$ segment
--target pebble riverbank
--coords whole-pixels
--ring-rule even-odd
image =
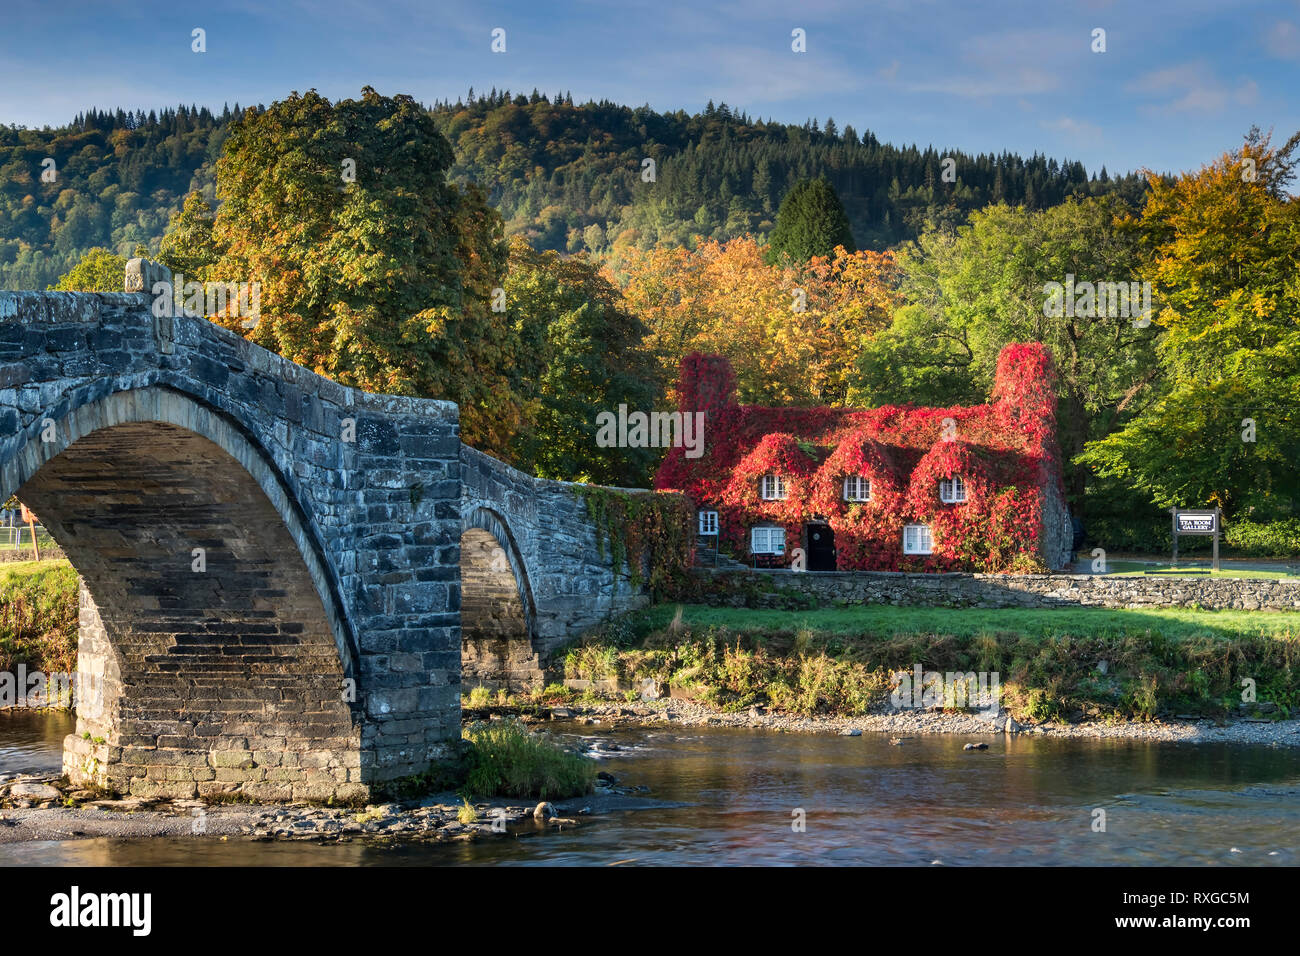
[[[1206,717],[1144,722],[1139,721],[1022,724],[1012,719],[1004,708],[996,714],[954,713],[914,709],[848,717],[803,717],[773,712],[760,707],[733,713],[721,712],[702,703],[685,699],[644,700],[633,704],[606,703],[553,707],[540,715],[555,720],[576,720],[584,724],[710,726],[761,729],[783,732],[855,735],[864,732],[887,734],[897,737],[925,734],[945,734],[963,736],[1011,733],[1060,738],[1115,738],[1158,741],[1236,743],[1300,747],[1300,720],[1270,720],[1259,718],[1235,718],[1220,722]]]
[[[281,805],[211,804],[201,800],[96,799],[92,794],[65,787],[54,775],[0,775],[0,844],[45,840],[195,836],[259,841],[300,840],[323,842],[415,839],[441,843],[511,835],[516,837],[582,825],[589,817],[617,810],[635,810],[678,805],[643,798],[644,788],[621,788],[613,776],[603,772],[593,793],[572,800],[551,802],[492,801],[473,804],[477,820],[462,823],[463,804],[454,793],[442,793],[415,800],[389,802],[356,808],[326,807],[302,803]]]

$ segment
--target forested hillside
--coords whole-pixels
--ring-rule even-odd
[[[1131,200],[1141,199],[1145,181],[1135,174],[1111,179],[1104,169],[1090,176],[1080,163],[1010,154],[993,155],[883,144],[872,133],[813,119],[801,126],[757,121],[711,102],[703,114],[663,113],[605,102],[574,105],[568,96],[513,95],[495,90],[464,103],[435,103],[434,114],[457,153],[452,178],[472,179],[484,186],[512,232],[524,232],[536,247],[604,252],[624,229],[634,230],[624,239],[642,247],[661,241],[683,246],[697,233],[720,241],[744,234],[766,236],[782,197],[799,180],[825,174],[842,198],[858,247],[880,250],[916,236],[926,219],[960,222],[967,213],[998,200],[1035,209],[1056,205],[1069,196],[1117,192]],[[943,158],[952,157],[956,182],[943,182]],[[643,182],[643,160],[655,160],[655,182]]]
[[[87,250],[98,245],[128,255],[140,242],[154,249],[188,191],[211,185],[213,160],[220,154],[226,122],[239,111],[238,105],[215,117],[207,108],[183,107],[158,113],[89,110],[59,129],[31,130],[0,125],[0,289],[45,288],[79,261]]]
[[[1118,194],[1139,199],[1145,185],[1135,174],[1116,179],[1047,157],[994,156],[881,144],[872,133],[812,120],[802,126],[760,122],[712,103],[702,114],[662,113],[605,102],[574,104],[569,96],[517,95],[493,91],[462,102],[433,104],[433,117],[456,150],[451,180],[480,183],[505,220],[508,233],[525,235],[535,248],[617,255],[620,244],[645,248],[661,241],[685,246],[696,234],[719,240],[768,234],[782,196],[800,179],[825,174],[843,200],[858,247],[881,250],[917,235],[926,218],[954,222],[995,200],[1045,209],[1072,195]],[[212,170],[237,105],[216,116],[206,108],[182,107],[157,113],[89,110],[59,129],[31,130],[0,126],[0,288],[44,288],[66,272],[93,246],[128,256],[140,242],[155,251],[169,221],[190,190],[201,189],[211,198]],[[956,183],[943,182],[943,157],[953,157]],[[654,182],[643,179],[644,159],[655,160]]]

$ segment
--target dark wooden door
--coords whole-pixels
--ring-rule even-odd
[[[808,571],[836,571],[836,556],[833,531],[827,524],[808,524],[806,528],[807,550],[808,560],[807,565]]]

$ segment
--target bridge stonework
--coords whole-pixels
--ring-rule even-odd
[[[208,796],[234,792],[255,799],[354,799],[448,757],[459,741],[462,651],[469,683],[511,687],[542,680],[550,653],[576,631],[646,600],[603,558],[584,504],[571,485],[532,478],[460,443],[457,407],[453,403],[364,393],[322,378],[200,317],[154,318],[148,294],[0,292],[0,496],[18,494],[50,530],[80,575],[78,730],[65,741],[64,770],[76,781],[139,795]]]

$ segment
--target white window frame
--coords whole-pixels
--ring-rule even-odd
[[[955,475],[948,479],[941,479],[940,484],[940,498],[943,503],[952,504],[967,502],[967,491],[964,481],[960,476]]]
[[[702,510],[698,512],[698,525],[699,529],[698,534],[701,536],[718,536],[718,511]]]
[[[751,529],[751,553],[758,554],[780,555],[784,554],[786,532],[784,527],[758,526]]]
[[[788,488],[783,476],[775,473],[762,476],[760,483],[760,497],[764,500],[786,500],[788,493]]]
[[[933,553],[933,540],[930,526],[925,524],[910,524],[903,527],[903,550],[904,554],[928,555]]]
[[[871,479],[861,475],[849,475],[844,478],[843,499],[849,503],[869,502],[871,498]]]

